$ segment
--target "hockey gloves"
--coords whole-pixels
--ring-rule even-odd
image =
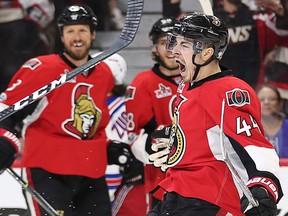
[[[129,166],[130,164],[134,159],[134,157],[130,149],[130,146],[126,143],[121,142],[113,140],[110,143],[108,146],[107,152],[108,158],[108,164],[115,164],[121,166]]]
[[[170,132],[171,128],[170,126],[168,127],[163,127],[163,128],[152,133],[152,138],[155,139],[156,142],[152,144],[151,149],[156,153],[154,153],[149,156],[149,160],[152,162],[155,167],[160,167],[161,171],[166,172],[166,171],[168,168],[167,164],[168,158],[170,151],[169,144]]]
[[[0,128],[0,173],[2,173],[2,171],[8,167],[10,167],[14,161],[16,157],[21,150],[21,144],[19,140],[14,134],[7,130],[2,128]]]
[[[252,207],[254,208],[249,207],[249,202],[245,196],[242,197],[241,202],[241,209],[243,213],[247,216],[276,216],[277,209],[276,202],[274,198],[264,187],[260,186],[255,186],[251,188],[251,192],[254,198],[259,201],[259,206],[257,207]]]
[[[146,149],[147,142],[151,142],[151,139],[149,139],[149,135],[147,133],[146,134],[144,129],[141,129],[139,134],[131,133],[129,133],[129,142],[133,154],[136,158],[138,160],[145,164],[149,164],[150,163],[148,159],[149,155]]]

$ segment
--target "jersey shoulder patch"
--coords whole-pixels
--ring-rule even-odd
[[[226,92],[226,96],[227,104],[230,106],[242,107],[243,106],[246,104],[250,104],[250,96],[248,91],[246,90],[244,90],[237,88],[234,89]]]
[[[38,58],[34,58],[32,59],[31,59],[25,62],[22,67],[24,68],[28,68],[32,70],[34,70],[42,64],[42,63]]]

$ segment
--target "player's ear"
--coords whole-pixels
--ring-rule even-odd
[[[93,31],[92,35],[92,39],[95,40],[96,36],[96,31]]]
[[[211,47],[207,47],[209,48],[205,48],[202,52],[201,55],[202,53],[202,59],[205,61],[211,58],[211,55],[212,57],[214,53],[214,49]]]

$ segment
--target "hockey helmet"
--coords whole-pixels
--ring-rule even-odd
[[[195,12],[182,17],[174,26],[172,34],[169,38],[167,45],[170,50],[175,46],[176,36],[179,35],[192,39],[194,42],[194,51],[196,54],[201,53],[204,45],[203,42],[207,44],[211,44],[214,49],[214,58],[220,60],[222,57],[227,47],[228,43],[228,29],[225,23],[223,23],[220,19],[215,16],[203,14],[204,13]]]
[[[162,36],[167,35],[173,30],[173,27],[176,22],[176,19],[172,17],[170,18],[161,18],[157,21],[155,23],[152,27],[152,28],[149,34],[149,39],[153,42],[151,43],[156,44],[158,39]]]
[[[75,5],[67,6],[60,15],[58,19],[58,26],[60,30],[61,33],[63,29],[63,26],[67,25],[84,24],[88,24],[90,27],[91,32],[95,30],[97,25],[97,18],[92,9],[88,6],[83,4],[78,4],[80,5]]]

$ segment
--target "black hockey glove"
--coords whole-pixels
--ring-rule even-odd
[[[130,164],[134,159],[134,157],[131,151],[129,144],[113,140],[110,143],[108,146],[107,152],[108,160],[108,164],[113,164],[121,166],[129,166]]]
[[[243,213],[247,216],[276,216],[277,209],[276,202],[274,198],[264,187],[260,186],[255,186],[251,188],[251,192],[254,198],[259,201],[259,205],[258,207],[254,207],[249,210],[248,211],[245,209],[249,208],[249,203],[248,199],[244,196],[242,197],[241,202],[241,209]]]
[[[21,145],[19,139],[12,133],[5,129],[1,128],[0,129],[0,173],[2,173],[4,169],[11,166],[15,159],[17,155],[20,151]]]
[[[155,130],[151,135],[151,136],[153,139],[162,138],[168,138],[169,140],[170,136],[170,131],[172,126],[162,126],[160,129],[158,126],[158,130]]]

